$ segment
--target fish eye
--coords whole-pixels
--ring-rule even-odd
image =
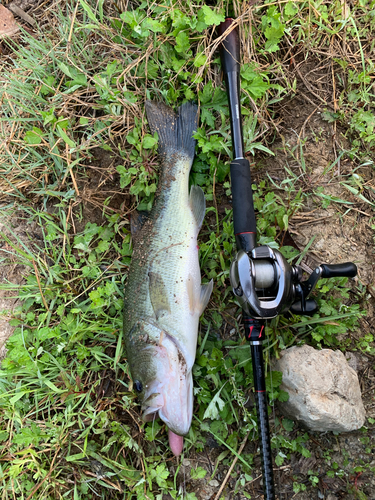
[[[134,383],[134,385],[135,391],[139,393],[142,392],[143,388],[142,384],[139,380],[135,380]]]

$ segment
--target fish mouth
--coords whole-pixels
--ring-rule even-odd
[[[184,437],[189,431],[192,419],[193,405],[193,385],[191,369],[187,369],[185,358],[180,350],[177,342],[169,335],[165,335],[161,343],[156,347],[156,351],[154,359],[157,365],[157,372],[158,376],[154,379],[147,389],[142,402],[142,419],[146,422],[154,421],[158,416],[163,420],[169,429],[174,433]]]
[[[142,410],[144,410],[142,414],[142,419],[146,422],[150,422],[156,420],[159,415],[159,411],[162,407],[164,403],[164,397],[159,393],[152,393],[148,398],[143,401],[142,406]]]

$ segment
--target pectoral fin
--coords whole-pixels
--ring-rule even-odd
[[[162,278],[160,274],[153,272],[149,272],[149,284],[150,298],[153,309],[157,320],[164,315],[171,312],[168,298],[168,294],[164,283]]]
[[[201,228],[205,214],[205,210],[206,206],[204,194],[202,189],[198,186],[192,185],[190,192],[190,206],[195,219],[199,230]]]

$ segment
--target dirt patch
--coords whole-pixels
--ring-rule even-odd
[[[86,170],[86,177],[81,179],[78,184],[79,191],[80,195],[74,205],[73,210],[75,225],[75,232],[81,232],[88,222],[100,224],[105,223],[104,210],[107,214],[116,213],[120,213],[124,216],[135,208],[132,204],[132,200],[128,193],[124,193],[120,188],[120,177],[116,170],[116,166],[121,164],[121,159],[114,156],[111,152],[99,148],[93,149],[93,156]]]
[[[33,250],[33,240],[40,237],[40,231],[35,223],[28,224],[16,214],[11,215],[4,211],[0,217],[0,359],[4,358],[6,354],[6,350],[5,346],[6,342],[13,332],[13,327],[9,324],[13,311],[19,304],[17,286],[22,284],[29,271],[26,265],[21,264],[20,256],[16,249],[24,250],[28,248]]]
[[[345,185],[349,185],[351,174],[355,171],[367,182],[372,182],[372,171],[365,167],[355,169],[356,165],[348,159],[338,160],[341,151],[345,149],[346,138],[337,130],[339,142],[334,138],[332,127],[321,118],[321,114],[318,110],[303,131],[303,124],[296,135],[294,128],[285,128],[285,141],[296,153],[295,158],[278,152],[277,164],[289,164],[296,175],[302,175],[301,182],[303,191],[312,195],[306,198],[305,210],[296,217],[291,220],[290,230],[295,236],[297,244],[303,248],[314,238],[310,250],[319,262],[333,263],[335,262],[354,261],[359,269],[359,278],[366,284],[372,283],[374,274],[374,249],[372,243],[372,231],[370,223],[373,214],[370,206],[358,200]],[[302,118],[309,118],[310,106],[301,107]],[[333,201],[325,208],[328,198],[339,201]],[[298,151],[302,142],[301,153]],[[295,106],[292,101],[291,106]]]

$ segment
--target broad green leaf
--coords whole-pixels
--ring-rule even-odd
[[[142,23],[142,28],[148,29],[153,32],[155,33],[162,32],[162,33],[166,31],[165,25],[155,20],[150,18],[146,18]]]
[[[290,2],[289,2],[285,5],[284,10],[284,14],[289,17],[292,17],[297,14],[298,10],[298,8],[294,3]]]
[[[206,62],[207,60],[207,56],[203,53],[201,53],[197,55],[194,60],[194,66],[198,68],[199,67],[203,66]]]
[[[205,469],[199,466],[196,469],[192,468],[190,472],[190,475],[192,479],[202,479],[206,476],[207,472]]]
[[[66,75],[73,79],[74,78],[73,74],[71,70],[73,68],[68,67],[65,63],[61,62],[59,62],[58,65],[59,69]],[[74,67],[73,69],[75,69]]]
[[[202,10],[204,14],[204,21],[207,25],[208,26],[214,25],[218,25],[225,20],[225,16],[221,13],[217,13],[211,9],[208,5],[203,5]]]
[[[55,108],[53,106],[50,110],[45,112],[41,111],[41,114],[44,120],[43,126],[44,124],[44,126],[50,123],[55,123],[57,119],[56,118],[54,114],[54,112]]]
[[[13,405],[23,397],[23,396],[29,392],[30,391],[21,391],[13,396],[9,401],[11,405]]]
[[[204,414],[203,419],[209,418],[213,420],[219,418],[219,412],[223,410],[225,403],[220,397],[221,392],[224,387],[224,384],[215,395],[210,403],[207,408]]]
[[[26,144],[33,145],[37,145],[41,144],[44,134],[41,130],[34,127],[32,131],[27,131],[24,137],[24,140]]]
[[[271,371],[270,375],[266,378],[266,385],[268,390],[276,389],[281,384],[282,380],[282,372],[278,371]]]
[[[181,32],[177,35],[176,40],[176,45],[175,50],[179,53],[187,54],[190,48],[190,43],[188,35],[184,32]]]
[[[145,149],[151,149],[157,143],[157,139],[152,136],[148,134],[146,134],[142,142],[142,147]]]
[[[302,455],[306,458],[312,457],[311,456],[311,452],[307,449],[305,447],[301,446],[301,450],[300,450]]]
[[[57,388],[57,386],[50,381],[45,379],[44,381],[45,385],[58,394],[64,392],[62,389]]]
[[[0,442],[2,442],[6,441],[9,437],[9,433],[6,431],[0,431]]]
[[[286,457],[286,455],[281,452],[279,452],[275,459],[275,464],[280,467],[284,462],[284,460]]]
[[[71,462],[75,462],[80,460],[86,457],[86,454],[82,452],[77,454],[71,455],[65,458],[66,461]]]
[[[289,432],[291,432],[292,431],[294,427],[294,423],[293,420],[287,419],[289,418],[285,418],[282,420],[282,424],[285,430]]]
[[[289,396],[288,392],[287,392],[283,390],[279,390],[279,393],[277,399],[282,402],[285,402],[289,400]]]
[[[266,81],[264,81],[262,77],[258,75],[255,75],[253,79],[247,82],[242,82],[242,88],[243,88],[249,92],[251,96],[255,99],[257,99],[263,96],[267,91],[270,87],[270,84]]]

